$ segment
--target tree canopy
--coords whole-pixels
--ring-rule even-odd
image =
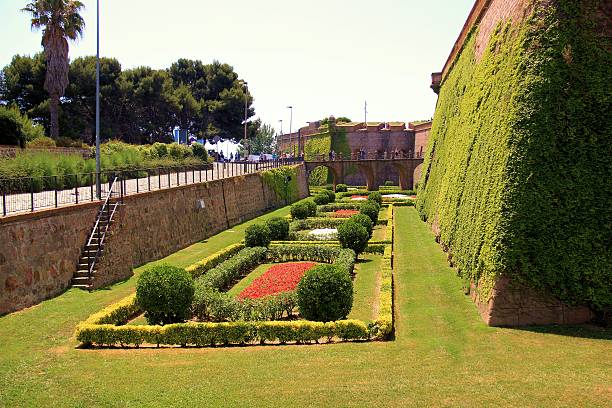
[[[148,143],[171,140],[173,127],[178,126],[201,138],[210,140],[216,136],[237,141],[243,138],[245,99],[248,107],[248,118],[255,114],[252,106],[253,98],[246,91],[232,66],[216,61],[208,65],[196,60],[181,59],[171,65],[169,69],[156,70],[149,67],[140,67],[124,70],[115,58],[100,58],[101,110],[101,136],[102,140],[119,139],[132,143]],[[16,55],[0,74],[0,103],[15,105],[25,115],[49,129],[48,96],[44,89],[46,63],[44,55],[40,53],[32,57]],[[95,133],[95,56],[77,58],[69,64],[69,83],[59,107],[59,118],[62,135],[92,144]],[[254,126],[249,123],[249,134]]]

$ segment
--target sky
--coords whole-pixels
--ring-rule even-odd
[[[100,56],[117,58],[124,69],[145,65],[158,69],[167,68],[179,58],[199,59],[206,63],[216,60],[232,65],[240,77],[248,82],[257,116],[281,130],[279,120],[283,120],[283,132],[288,133],[290,122],[289,105],[293,106],[292,130],[332,114],[360,121],[364,119],[364,102],[367,101],[368,121],[409,121],[432,118],[437,97],[429,87],[431,73],[441,70],[475,0],[314,0],[306,1],[284,0],[174,0],[100,0]],[[30,29],[28,15],[19,11],[28,2],[24,0],[0,0],[0,67],[7,65],[15,54],[33,54],[41,50],[41,33]],[[83,14],[86,24],[85,37],[70,45],[70,58],[96,54],[96,0],[82,0],[86,8]]]

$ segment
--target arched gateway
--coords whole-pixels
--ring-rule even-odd
[[[397,158],[395,159],[375,159],[353,160],[332,160],[328,161],[324,160],[305,161],[306,169],[308,176],[319,166],[323,166],[329,169],[333,177],[333,181],[334,189],[337,184],[344,183],[344,177],[348,166],[355,165],[364,176],[368,190],[378,190],[379,186],[380,175],[387,171],[386,168],[390,163],[399,175],[400,188],[404,190],[414,189],[415,169],[423,162],[423,158]]]

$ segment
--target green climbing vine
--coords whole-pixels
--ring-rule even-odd
[[[264,183],[273,190],[280,199],[284,199],[289,203],[299,200],[298,177],[298,171],[297,173],[298,166],[285,166],[263,171],[261,173]],[[286,181],[287,177],[292,177],[288,184]]]
[[[441,89],[418,195],[417,207],[422,217],[433,224],[463,278],[480,282],[487,297],[498,276],[507,275],[531,286],[547,290],[566,302],[601,308],[612,305],[612,218],[610,202],[612,198],[612,108],[610,40],[596,35],[594,13],[598,2],[561,0],[552,3],[536,0],[533,4],[534,14],[519,24],[499,24],[480,61],[476,62],[474,49],[477,30],[472,32]]]

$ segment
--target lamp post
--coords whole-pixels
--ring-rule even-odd
[[[100,174],[101,170],[100,161],[100,69],[99,46],[99,36],[100,38],[99,29],[99,0],[97,0],[97,36],[96,68],[96,138],[95,142],[96,144],[95,148],[96,152],[95,156],[96,158],[96,191],[97,199],[101,200],[101,185]]]
[[[289,142],[292,155],[296,154],[295,153],[293,148],[292,137],[292,116],[293,106],[287,106],[288,109],[290,109],[290,123]]]
[[[282,119],[277,121],[280,123],[280,132],[279,137],[277,141],[277,147],[279,155],[279,156],[283,154],[282,153],[281,143],[283,139],[283,132],[282,127],[283,121]]]
[[[245,81],[243,81],[243,86],[245,90],[245,102],[244,123],[244,138],[245,142],[247,145],[247,159],[250,154],[250,145],[248,142],[247,130],[248,110],[248,83]]]

